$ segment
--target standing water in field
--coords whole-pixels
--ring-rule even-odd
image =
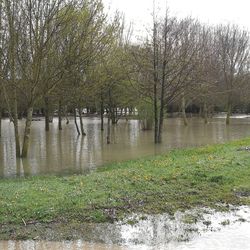
[[[3,120],[2,125],[2,136],[0,139],[0,177],[7,177],[58,174],[56,175],[79,174],[87,172],[105,164],[114,162],[127,160],[164,153],[170,149],[219,143],[242,138],[250,136],[250,119],[239,117],[243,119],[233,118],[230,126],[225,126],[225,120],[221,118],[214,118],[209,124],[205,125],[203,120],[196,118],[191,118],[187,127],[183,125],[183,120],[178,118],[171,118],[166,120],[164,125],[163,142],[159,145],[155,145],[153,141],[153,131],[142,131],[140,127],[140,122],[136,120],[131,120],[127,122],[121,119],[118,124],[112,127],[111,145],[107,145],[106,140],[106,127],[104,132],[101,132],[101,124],[99,118],[84,118],[84,126],[87,136],[83,137],[77,135],[73,121],[68,125],[63,124],[63,130],[59,132],[56,118],[51,126],[50,132],[45,132],[44,121],[35,121],[32,123],[31,140],[28,158],[21,160],[15,158],[15,143],[12,124],[7,120]],[[20,122],[20,131],[23,131],[24,122]]]
[[[184,213],[177,212],[173,218],[166,214],[158,215],[142,216],[135,215],[127,218],[127,223],[123,222],[118,222],[114,224],[102,224],[94,226],[93,225],[86,229],[86,234],[92,234],[92,243],[87,243],[85,234],[81,235],[85,240],[68,241],[64,242],[34,241],[0,241],[0,250],[18,250],[22,249],[45,250],[88,250],[92,249],[97,250],[128,250],[132,249],[145,250],[213,250],[217,249],[222,250],[249,250],[250,234],[250,207],[241,207],[237,209],[234,208],[230,213],[217,212],[207,209],[197,209],[192,211],[188,211]],[[77,232],[72,233],[77,235]]]

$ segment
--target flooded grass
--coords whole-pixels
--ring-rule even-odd
[[[230,126],[225,125],[225,119],[215,118],[211,119],[208,124],[204,124],[204,120],[197,118],[189,118],[189,126],[185,126],[181,118],[170,118],[165,120],[163,133],[162,143],[157,145],[153,143],[154,134],[153,130],[149,131],[142,131],[138,120],[128,120],[122,119],[117,126],[112,126],[112,141],[108,146],[106,142],[107,130],[106,126],[101,133],[101,122],[99,118],[92,118],[86,117],[84,120],[84,129],[87,135],[86,137],[79,137],[75,128],[74,121],[67,125],[63,122],[63,132],[58,132],[58,122],[55,118],[51,125],[49,133],[44,134],[44,120],[34,122],[31,129],[30,144],[29,154],[27,159],[16,159],[15,154],[15,141],[13,124],[6,120],[2,120],[2,137],[0,137],[0,178],[7,178],[49,175],[58,175],[63,176],[77,174],[84,174],[95,171],[96,169],[108,164],[162,154],[176,148],[196,147],[242,139],[250,136],[250,119],[246,118],[242,119],[236,118],[232,118],[232,122]],[[20,130],[24,131],[25,121],[20,121]]]
[[[6,180],[0,180],[0,239],[32,239],[37,236],[48,239],[53,231],[58,231],[57,239],[70,239],[74,237],[68,233],[83,227],[81,223],[93,223],[114,222],[120,220],[133,213],[150,214],[158,214],[167,213],[172,216],[176,211],[183,211],[197,207],[207,207],[219,210],[226,210],[229,204],[237,205],[250,204],[250,199],[248,195],[250,190],[250,153],[246,150],[237,150],[250,145],[250,138],[239,141],[220,145],[216,145],[199,148],[176,150],[170,152],[165,155],[110,165],[86,176],[54,177],[35,177]],[[189,224],[197,218],[187,217],[186,220]]]

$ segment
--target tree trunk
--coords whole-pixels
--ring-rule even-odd
[[[47,97],[44,98],[45,107],[44,112],[45,110],[45,130],[48,131],[49,131],[49,125],[50,121],[49,114],[49,98]]]
[[[155,72],[154,75],[154,124],[155,128],[154,126],[155,132],[154,130],[155,143],[157,143],[158,126],[158,112],[157,95],[157,85],[158,81],[157,72]],[[154,64],[154,71],[158,70],[156,68],[156,62],[154,62],[155,66]],[[155,57],[154,60],[156,61]]]
[[[185,112],[186,108],[186,103],[184,93],[182,96],[182,114],[184,125],[187,126],[188,124],[187,118],[186,115],[186,110]]]
[[[230,123],[230,118],[232,111],[232,105],[229,101],[227,108],[226,124],[227,125],[231,124]]]
[[[207,104],[205,101],[203,109],[204,115],[204,123],[207,124],[208,122],[208,111]]]
[[[14,98],[13,102],[14,106],[13,113],[13,120],[14,128],[16,149],[16,157],[19,158],[21,157],[20,141],[19,137],[18,122],[18,114],[17,103],[17,99],[16,88],[14,91]]]
[[[157,97],[157,87],[155,82],[154,87],[154,140],[156,144],[157,142],[158,126],[158,112]]]
[[[20,158],[21,154],[20,145],[19,135],[18,124],[18,117],[17,100],[16,87],[14,87],[13,92],[13,98],[12,105],[11,105],[6,93],[5,89],[3,89],[4,93],[5,100],[8,108],[8,112],[10,123],[13,122],[14,126],[15,143],[16,153],[16,158]]]
[[[127,117],[128,112],[128,108],[126,106],[125,111],[125,115],[124,113],[126,121],[127,123],[128,121],[128,115]]]
[[[162,85],[161,92],[160,109],[159,119],[158,128],[157,135],[157,139],[156,143],[161,143],[162,141],[162,130],[163,126],[164,114],[164,87],[165,87],[163,82]]]
[[[0,138],[2,134],[2,110],[0,107]]]
[[[77,131],[78,135],[80,135],[80,131],[77,123],[77,117],[76,108],[74,108],[74,120]]]
[[[165,20],[164,30],[164,34],[163,57],[162,70],[161,75],[162,73],[161,84],[160,103],[159,123],[158,126],[157,142],[155,143],[161,143],[162,141],[162,133],[164,117],[164,108],[165,86],[166,77],[167,59],[167,30],[166,32],[167,26],[167,17]],[[156,35],[156,42],[157,40],[157,34]],[[155,31],[157,32],[157,30]],[[157,67],[158,69],[158,66]]]
[[[117,117],[117,124],[119,120],[122,116],[123,118],[123,112],[124,108],[121,108],[120,111],[120,115],[121,116]]]
[[[69,120],[67,116],[65,116],[66,121],[66,125],[70,124],[69,123]]]
[[[110,122],[111,124],[110,113],[108,116],[107,132],[107,144],[110,144],[111,142],[111,133]]]
[[[104,106],[102,98],[101,99],[101,131],[104,131]]]
[[[59,100],[58,107],[58,126],[59,130],[62,130],[62,104],[61,100]]]
[[[111,108],[111,114],[110,112],[112,124],[113,125],[117,124],[116,123],[116,113],[115,108]]]
[[[64,114],[66,121],[67,126],[69,124],[69,120],[67,114],[67,106],[65,106],[64,109]]]
[[[154,140],[156,144],[158,141],[158,102],[157,94],[158,76],[158,65],[159,67],[158,53],[157,34],[157,25],[155,21],[154,22],[153,39],[154,55],[153,59],[154,75]]]
[[[133,108],[131,106],[129,109],[129,116],[132,116],[133,114]]]
[[[164,117],[164,105],[165,87],[165,78],[166,64],[166,60],[164,59],[162,72],[161,89],[160,106],[159,122],[158,126],[157,141],[156,143],[161,143],[162,141],[162,133]]]
[[[80,125],[81,130],[81,134],[84,136],[86,136],[86,132],[85,134],[83,124],[82,114],[81,107],[78,108],[79,113]]]
[[[202,118],[202,105],[200,105],[199,110],[199,118]]]
[[[27,110],[27,115],[25,128],[24,135],[23,145],[22,152],[22,158],[26,158],[28,153],[29,142],[31,127],[32,119],[33,107],[29,107]]]
[[[111,93],[111,89],[110,87],[108,91],[109,97],[109,106],[108,115],[109,119],[111,119],[113,125],[116,124],[115,110],[112,100]]]
[[[14,87],[13,90],[13,112],[12,116],[14,125],[15,141],[16,145],[16,156],[18,159],[21,155],[20,144],[18,126],[18,111],[17,96],[16,77],[15,71],[16,69],[16,32],[14,26],[14,20],[12,17],[7,7],[7,13],[9,28],[9,42],[10,44],[8,58],[10,65],[10,79]]]
[[[118,108],[116,106],[115,110],[114,115],[115,113],[115,124],[117,124],[118,120]]]

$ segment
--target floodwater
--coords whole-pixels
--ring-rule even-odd
[[[163,142],[160,146],[153,143],[153,131],[141,131],[139,121],[135,120],[126,121],[122,120],[116,125],[112,127],[112,144],[106,145],[106,127],[104,132],[100,132],[100,119],[96,118],[84,118],[84,126],[87,136],[83,137],[77,135],[73,121],[67,126],[64,122],[62,131],[58,131],[57,119],[54,119],[54,123],[50,125],[50,132],[46,133],[44,127],[44,121],[33,121],[32,126],[30,147],[28,159],[22,160],[16,160],[15,155],[15,149],[13,129],[13,125],[7,120],[2,120],[2,136],[0,139],[0,177],[9,177],[54,174],[60,175],[77,174],[81,174],[95,169],[108,163],[126,160],[163,153],[172,148],[177,148],[203,145],[224,142],[250,136],[250,119],[245,116],[239,116],[232,119],[232,123],[229,127],[225,125],[225,120],[221,118],[214,118],[206,126],[202,119],[194,118],[190,119],[188,128],[184,126],[181,118],[170,118],[166,120],[164,125]],[[20,124],[20,134],[22,135],[24,128],[24,120]]]
[[[183,213],[177,212],[173,219],[166,214],[161,215],[149,216],[146,219],[140,220],[134,225],[130,225],[119,222],[115,224],[106,224],[98,226],[100,230],[96,230],[95,235],[102,243],[89,243],[81,240],[61,242],[37,241],[0,241],[0,250],[24,250],[28,249],[33,250],[104,250],[127,250],[131,249],[138,250],[215,250],[250,250],[250,207],[245,206],[233,210],[229,213],[216,212],[212,210],[204,209],[190,211]],[[185,217],[191,215],[200,219],[194,224],[187,224],[183,222]],[[138,215],[134,215],[134,219],[138,218]]]

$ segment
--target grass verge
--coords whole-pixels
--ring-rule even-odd
[[[178,210],[186,210],[197,206],[219,208],[222,203],[235,205],[250,204],[250,151],[237,149],[250,146],[250,138],[238,141],[219,145],[215,145],[198,148],[174,150],[164,155],[143,159],[113,164],[103,168],[94,173],[84,176],[56,177],[36,177],[17,179],[0,180],[0,239],[19,238],[12,232],[18,227],[21,231],[28,225],[41,224],[45,225],[62,224],[73,225],[88,222],[113,222],[133,212],[153,214],[167,212],[171,214]]]

